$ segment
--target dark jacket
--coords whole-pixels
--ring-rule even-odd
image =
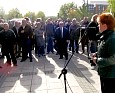
[[[94,22],[90,22],[87,27],[87,35],[89,40],[97,40],[96,35],[99,31],[98,24]]]
[[[73,40],[78,40],[80,36],[80,25],[76,24],[76,25],[71,24],[73,25],[70,25],[70,39]]]
[[[98,72],[101,77],[110,78],[115,78],[115,32],[111,30],[108,30],[104,31],[101,35],[100,39],[100,43],[98,47],[98,58],[97,62],[98,66]]]
[[[5,28],[2,27],[0,27],[0,31],[1,31]]]
[[[56,28],[55,34],[54,38],[56,38],[54,39],[59,41],[63,39],[64,41],[69,40],[70,39],[69,32],[67,28],[63,27],[63,38],[61,36],[61,30],[59,26],[58,28]]]
[[[16,37],[14,32],[10,29],[8,31],[4,31],[4,30],[0,32],[0,41],[2,45],[3,48],[9,48],[14,46],[12,45],[14,45],[16,41]]]
[[[17,42],[19,37],[18,33],[18,29],[14,26],[13,25],[12,29],[14,32],[16,36],[16,40]]]
[[[33,40],[32,39],[33,35],[33,31],[31,27],[32,26],[26,25],[24,29],[23,28],[22,26],[20,27],[18,32],[19,36],[19,38],[21,41],[29,39]],[[24,30],[24,33],[21,33],[22,30]]]
[[[50,24],[46,24],[46,36],[49,37],[54,37],[54,30],[55,32],[54,28],[54,24],[52,23],[48,23]]]

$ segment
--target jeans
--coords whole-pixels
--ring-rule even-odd
[[[93,39],[90,43],[90,52],[93,53],[97,52],[97,41],[93,41]]]
[[[47,37],[47,50],[48,54],[49,52],[53,52],[53,38],[51,37]]]

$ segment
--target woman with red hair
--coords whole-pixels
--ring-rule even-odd
[[[107,13],[102,13],[102,14],[98,16],[97,20],[99,27],[100,37],[99,41],[100,39],[100,43],[99,43],[97,55],[98,57],[96,58],[94,54],[93,61],[94,62],[96,62],[97,59],[98,73],[100,76],[101,89],[102,93],[115,93],[115,88],[112,87],[115,86],[115,30],[114,32],[115,24],[115,18],[111,15],[113,14]]]

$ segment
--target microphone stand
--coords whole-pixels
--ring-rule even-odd
[[[65,93],[67,93],[66,78],[67,70],[66,68],[72,57],[74,53],[72,53],[71,57],[69,59],[62,70],[58,78],[59,80],[63,73],[64,77],[64,81],[65,89]],[[83,36],[87,34],[87,33],[86,29],[88,28],[86,28],[84,33],[81,39],[83,38]],[[91,28],[95,28],[93,27],[88,27]],[[77,43],[79,43],[82,41],[80,40],[81,41]]]
[[[74,53],[72,53],[71,57],[69,59],[62,70],[58,78],[59,80],[63,73],[64,77],[64,81],[65,89],[65,93],[67,93],[67,92],[66,79],[67,69],[66,68],[72,57]]]

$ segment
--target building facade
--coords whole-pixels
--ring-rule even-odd
[[[100,14],[105,11],[106,11],[108,6],[108,2],[106,1],[102,1],[104,0],[100,1],[96,0],[98,1],[90,1],[88,4],[88,12],[90,12],[92,14]]]

